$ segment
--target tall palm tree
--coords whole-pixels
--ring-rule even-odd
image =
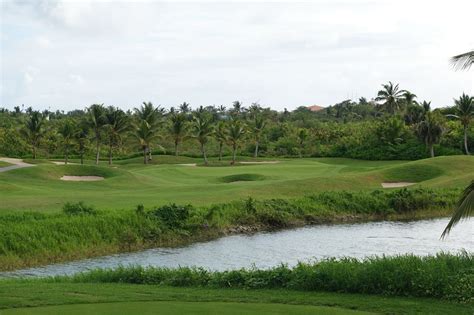
[[[470,68],[474,62],[474,50],[468,52],[454,56],[450,59],[455,69],[466,70]]]
[[[454,109],[456,114],[447,115],[447,117],[451,117],[459,120],[463,126],[464,136],[464,146],[466,154],[469,155],[470,153],[468,147],[468,141],[467,135],[469,126],[474,117],[474,97],[471,97],[463,93],[461,97],[457,100],[455,100],[455,105]]]
[[[258,114],[255,114],[251,127],[251,131],[254,138],[255,143],[255,147],[254,158],[258,157],[259,143],[260,143],[261,135],[263,131],[266,126],[266,122],[263,116]]]
[[[68,164],[68,160],[69,152],[71,146],[76,132],[76,124],[70,119],[65,119],[65,120],[58,130],[60,135],[61,135],[63,144],[64,146],[65,164]]]
[[[106,130],[107,132],[109,149],[108,154],[108,164],[111,165],[112,163],[112,158],[113,148],[119,146],[122,142],[122,136],[129,128],[129,123],[128,116],[121,109],[111,106],[106,110],[105,116],[106,120]]]
[[[191,110],[190,104],[186,102],[183,102],[183,103],[179,105],[179,111],[186,114],[190,112]]]
[[[461,196],[455,209],[451,219],[440,237],[442,238],[446,237],[454,226],[463,219],[466,219],[474,214],[474,180],[472,180],[469,186],[466,187]]]
[[[74,138],[76,142],[78,145],[80,157],[80,161],[81,165],[84,164],[84,157],[86,146],[88,141],[90,128],[87,120],[84,119],[79,122],[75,131]]]
[[[178,156],[179,153],[178,148],[179,150],[179,145],[184,139],[185,138],[187,129],[186,118],[185,114],[176,112],[170,115],[170,124],[168,128],[169,131],[174,141],[175,151],[175,156]]]
[[[96,143],[96,160],[95,164],[98,165],[100,156],[100,146],[102,138],[102,134],[104,127],[106,124],[105,113],[105,109],[103,104],[92,104],[88,109],[88,114],[89,122],[90,126],[94,133],[94,139]]]
[[[41,113],[37,111],[33,111],[29,116],[23,129],[22,128],[22,133],[32,147],[33,159],[36,159],[37,153],[37,149],[44,134],[44,119]]]
[[[217,124],[217,126],[214,133],[216,139],[218,143],[219,149],[219,156],[218,160],[221,161],[222,159],[222,151],[224,143],[228,141],[227,138],[227,132],[225,122],[221,121]]]
[[[418,124],[418,133],[420,137],[425,143],[430,153],[430,157],[434,157],[434,144],[439,143],[440,140],[444,132],[444,127],[443,116],[436,111],[434,112],[430,112],[426,113],[424,120]]]
[[[403,94],[402,93],[404,104],[405,102],[405,106],[407,106],[407,107],[413,104],[414,104],[418,103],[416,101],[417,95],[407,90],[405,90]]]
[[[229,125],[228,127],[227,134],[227,138],[232,148],[232,158],[231,165],[234,165],[236,160],[236,153],[240,142],[244,136],[246,132],[244,124],[239,120],[232,120]]]
[[[151,143],[157,136],[156,128],[151,125],[145,120],[142,119],[133,125],[133,131],[132,135],[137,139],[141,148],[143,152],[143,158],[144,164],[148,164],[148,160],[147,155]]]
[[[377,101],[382,101],[383,103],[382,105],[389,114],[394,114],[400,107],[403,94],[407,91],[399,89],[399,84],[394,85],[390,80],[389,83],[382,85],[383,89],[379,91],[377,97],[374,99]]]
[[[204,115],[202,116],[198,116],[194,117],[192,125],[193,129],[193,137],[196,138],[200,145],[205,165],[208,165],[208,162],[206,154],[205,146],[213,132],[213,128],[212,121],[209,116]]]
[[[150,125],[153,130],[157,128],[164,113],[164,109],[160,106],[155,107],[151,102],[143,102],[140,108],[134,108],[136,118],[140,121],[140,120],[144,120]],[[152,151],[151,146],[147,147],[149,160],[152,160]]]

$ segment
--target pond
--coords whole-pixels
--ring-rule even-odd
[[[448,222],[447,218],[406,222],[387,221],[351,224],[318,225],[274,232],[264,232],[251,235],[233,235],[210,241],[177,248],[157,248],[136,252],[119,254],[40,267],[0,273],[0,277],[48,276],[66,274],[71,274],[96,268],[111,268],[123,265],[161,266],[166,267],[195,266],[213,270],[226,270],[246,267],[269,268],[283,263],[291,266],[300,261],[309,262],[331,257],[352,257],[361,258],[374,255],[392,255],[410,253],[421,255],[435,254],[442,251],[456,253],[462,250],[474,252],[474,220],[465,221],[456,226],[446,240],[439,240],[440,235]]]

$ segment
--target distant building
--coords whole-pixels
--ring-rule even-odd
[[[314,105],[306,107],[311,111],[313,112],[317,112],[324,109],[324,107],[316,105]]]

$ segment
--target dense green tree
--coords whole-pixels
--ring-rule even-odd
[[[468,146],[468,137],[467,135],[469,126],[471,122],[474,118],[474,97],[469,96],[463,93],[463,94],[459,99],[455,100],[455,105],[454,109],[456,114],[452,114],[446,115],[459,120],[463,126],[464,136],[464,146],[465,152],[468,156],[470,154]]]
[[[170,123],[168,130],[174,142],[174,146],[175,156],[179,156],[179,144],[183,141],[186,136],[187,130],[187,120],[185,115],[186,114],[174,112],[176,113],[172,113],[169,117]]]
[[[231,165],[235,165],[237,149],[243,139],[244,136],[246,132],[245,126],[242,121],[238,120],[231,120],[228,126],[227,134],[227,138],[230,145],[232,149],[232,158]]]
[[[218,158],[220,162],[222,159],[222,154],[223,146],[227,141],[227,132],[226,125],[224,121],[221,121],[217,124],[214,135],[218,143]]]
[[[86,119],[81,119],[78,124],[75,131],[74,138],[78,146],[78,150],[80,157],[80,161],[81,165],[84,164],[84,156],[89,139],[90,134],[90,130],[88,122]]]
[[[70,150],[72,146],[74,140],[74,136],[76,132],[76,124],[73,120],[69,119],[65,119],[59,128],[59,133],[61,136],[63,146],[64,150],[64,155],[65,159],[64,163],[68,165],[68,159]]]
[[[41,113],[37,111],[33,111],[28,117],[25,124],[24,128],[22,129],[22,133],[32,148],[33,159],[36,159],[37,155],[37,150],[40,144],[42,138],[44,134],[44,119]]]
[[[208,166],[208,163],[205,146],[209,140],[209,138],[213,133],[214,128],[213,127],[211,118],[208,114],[194,117],[192,125],[193,131],[193,137],[199,142],[202,155],[204,160],[204,164]]]
[[[105,115],[106,123],[105,128],[107,133],[108,151],[108,164],[111,165],[112,163],[112,156],[114,147],[120,146],[123,140],[123,136],[130,128],[128,116],[121,109],[111,106],[107,108]]]
[[[427,112],[423,121],[419,123],[418,128],[418,133],[421,138],[424,142],[430,153],[430,156],[433,157],[435,156],[434,151],[434,144],[438,144],[444,132],[444,125],[443,116],[437,111],[432,112]]]
[[[96,159],[95,164],[98,165],[100,156],[100,147],[102,139],[102,135],[104,128],[106,124],[105,111],[103,104],[93,104],[87,109],[88,114],[88,118],[89,124],[94,134],[94,138],[96,145]]]
[[[151,102],[143,102],[140,108],[135,108],[134,110],[137,121],[145,120],[150,126],[152,130],[156,130],[164,113],[164,109],[159,106],[155,107]],[[148,153],[148,159],[152,161],[152,150],[151,145],[147,147]]]
[[[266,120],[263,116],[262,114],[256,113],[255,113],[252,121],[250,125],[250,130],[253,138],[255,142],[255,146],[254,157],[258,157],[259,150],[259,146],[262,134],[266,126]]]
[[[299,146],[299,157],[301,158],[303,154],[304,148],[304,147],[309,136],[309,133],[307,129],[301,128],[300,127],[297,134]]]

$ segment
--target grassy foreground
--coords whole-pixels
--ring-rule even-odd
[[[170,163],[201,163],[200,159],[184,157],[156,156],[152,162],[157,164],[145,166],[140,163],[140,158],[116,161],[112,167],[105,165],[55,165],[45,160],[33,167],[0,173],[0,210],[59,211],[64,202],[76,202],[82,200],[105,210],[116,210],[129,209],[139,204],[147,206],[157,206],[173,202],[182,204],[189,203],[197,206],[242,199],[250,196],[256,199],[293,198],[317,192],[346,190],[355,191],[380,189],[382,182],[404,181],[418,183],[412,187],[445,188],[463,187],[468,184],[474,172],[474,156],[447,156],[415,161],[364,161],[338,158],[284,159],[275,164],[242,164],[230,168],[227,162],[221,167],[209,167],[172,164]],[[90,182],[67,182],[59,179],[64,175],[92,175],[105,177],[104,181]],[[259,159],[260,162],[269,160]]]
[[[285,310],[284,314],[300,314],[305,311],[309,311],[313,314],[347,314],[354,314],[354,311],[387,314],[472,314],[473,309],[472,304],[462,304],[425,298],[389,297],[375,295],[317,292],[303,292],[280,289],[251,290],[235,289],[177,288],[164,286],[129,284],[85,283],[62,283],[32,282],[18,281],[0,282],[0,314],[71,314],[77,310],[90,311],[88,314],[137,314],[137,309],[145,311],[146,307],[155,314],[160,314],[178,309],[183,310],[190,306],[189,302],[195,302],[196,308],[206,314],[216,314],[233,309],[234,311],[249,310],[249,314],[275,313],[278,309]],[[159,302],[168,301],[164,304],[156,303],[148,304],[152,301]],[[193,307],[192,311],[182,314],[196,314]],[[128,312],[132,305],[136,308]],[[44,306],[60,305],[53,307]],[[305,308],[296,307],[301,305]]]

